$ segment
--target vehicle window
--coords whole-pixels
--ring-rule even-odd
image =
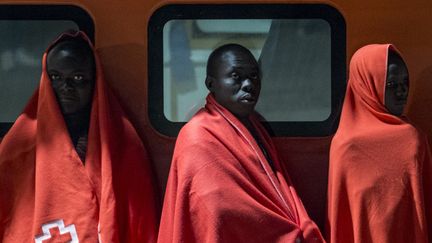
[[[284,5],[170,5],[163,7],[155,12],[149,24],[149,82],[150,92],[149,109],[152,122],[156,129],[167,135],[175,135],[180,126],[188,121],[199,108],[203,106],[205,98],[208,92],[204,83],[206,75],[206,65],[209,54],[217,47],[229,43],[238,43],[250,49],[260,63],[262,74],[262,86],[260,98],[256,108],[266,121],[276,136],[324,136],[332,133],[336,124],[345,85],[345,26],[343,18],[334,8],[324,5]]]

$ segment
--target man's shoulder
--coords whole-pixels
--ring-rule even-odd
[[[222,152],[219,148],[224,147],[223,142],[224,138],[222,138],[227,132],[220,132],[224,130],[223,125],[219,119],[208,113],[205,109],[202,109],[196,113],[190,121],[182,127],[176,141],[175,150],[177,155],[182,153],[182,156],[198,156],[209,155]]]
[[[186,123],[181,129],[176,141],[173,160],[177,168],[177,171],[184,176],[192,178],[197,173],[214,162],[213,159],[216,157],[214,153],[220,145],[217,138],[215,140],[214,134],[207,126],[209,122],[211,122],[210,116],[205,109],[202,109],[194,115],[189,122]]]
[[[210,114],[204,109],[204,108],[200,110],[182,127],[178,136],[178,140],[184,137],[188,139],[194,138],[199,140],[204,138],[208,136],[203,136],[209,133],[209,130],[211,130],[216,127],[210,125],[212,124],[210,123],[214,123]]]

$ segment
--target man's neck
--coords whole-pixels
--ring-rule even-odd
[[[64,115],[64,119],[69,133],[73,140],[78,136],[88,131],[90,116],[90,108],[86,108],[81,111],[72,114]]]
[[[244,118],[238,118],[248,130],[262,151],[268,162],[270,166],[273,170],[275,170],[274,167],[273,162],[270,156],[263,143],[262,139],[259,135],[256,129],[251,122],[248,117]]]
[[[238,118],[240,121],[248,130],[258,143],[258,136],[257,132],[255,128],[252,124],[248,117],[244,117],[242,118]]]

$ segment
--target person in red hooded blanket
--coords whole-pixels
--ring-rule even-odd
[[[165,196],[158,241],[160,243],[198,242],[202,243],[223,242],[282,242],[286,243],[309,242],[324,242],[318,228],[308,215],[286,174],[283,165],[278,159],[275,148],[268,134],[260,123],[254,111],[261,89],[260,72],[256,60],[248,49],[236,44],[226,44],[214,50],[208,59],[206,85],[210,92],[205,107],[198,111],[194,116],[181,130],[176,143]]]
[[[348,85],[342,111],[339,127],[331,143],[329,172],[327,240],[336,243],[426,243],[432,241],[432,166],[429,147],[426,136],[413,126],[403,114],[408,96],[409,80],[408,69],[399,52],[392,44],[372,44],[359,49],[351,59]]]
[[[106,86],[100,63],[89,39],[83,32],[66,32],[56,39],[44,54],[41,80],[39,87],[0,145],[0,242],[74,242],[156,242],[158,226],[156,199],[149,159],[146,151],[132,124],[129,122],[117,101]]]

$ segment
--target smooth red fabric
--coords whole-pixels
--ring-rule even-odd
[[[80,242],[106,242],[155,242],[157,235],[157,212],[149,159],[145,149],[134,128],[128,120],[117,102],[105,85],[100,63],[95,52],[96,60],[97,78],[94,93],[88,138],[88,147],[84,166],[73,146],[47,74],[45,53],[43,57],[43,69],[39,88],[0,145],[0,241],[9,243],[22,242],[35,242],[44,238],[43,227],[48,227],[50,223],[58,226],[63,223],[68,232],[62,235],[61,227],[53,227],[49,232],[53,237],[42,242],[75,242],[72,233],[72,225]],[[84,34],[80,32],[78,34],[90,42]]]
[[[250,118],[270,156],[273,161],[276,173],[273,171],[255,140],[245,126],[227,110],[221,106],[209,94],[206,106],[197,113],[182,129],[177,139],[166,192],[158,241],[159,243],[178,242],[281,242],[324,242],[317,227],[308,216],[300,200],[290,182],[283,177],[281,166],[270,138],[256,117],[252,116]]]
[[[330,155],[328,198],[328,217],[327,238],[330,242],[357,243],[368,243],[427,242],[432,239],[432,211],[432,170],[429,147],[425,136],[421,133],[405,119],[390,115],[384,105],[385,83],[387,70],[388,48],[397,51],[394,46],[388,44],[382,45],[375,44],[366,46],[358,50],[352,58],[350,66],[350,75],[339,127],[332,141]]]

